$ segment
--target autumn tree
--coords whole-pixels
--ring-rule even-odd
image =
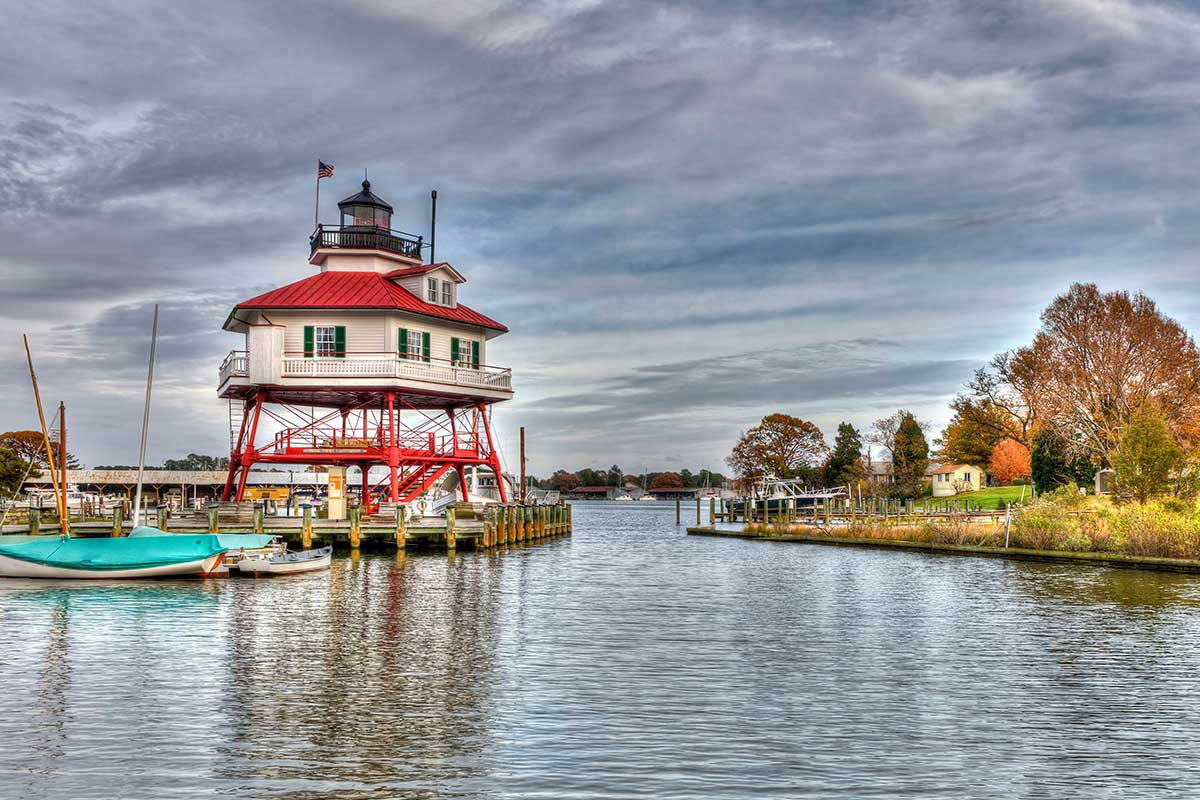
[[[830,486],[843,486],[849,484],[856,484],[866,475],[861,455],[862,443],[860,434],[850,423],[842,422],[838,427],[833,449],[825,465],[825,485]]]
[[[1115,473],[1115,486],[1118,492],[1131,496],[1143,503],[1150,498],[1168,491],[1171,480],[1184,464],[1184,455],[1163,416],[1154,409],[1144,409],[1134,415],[1121,434],[1112,462]]]
[[[0,447],[11,451],[26,462],[30,462],[39,467],[46,467],[48,463],[45,450],[45,441],[41,431],[25,430],[0,433]],[[67,451],[67,468],[72,469],[78,469],[80,464],[75,455]],[[56,446],[54,453],[56,466],[59,453]],[[52,446],[57,445],[52,438]]]
[[[1030,450],[1023,444],[1007,437],[993,448],[990,460],[988,462],[988,470],[992,477],[1001,485],[1008,485],[1019,479],[1028,479],[1031,474],[1031,457]]]
[[[726,460],[743,481],[769,476],[783,478],[812,476],[827,452],[823,435],[818,427],[811,422],[781,413],[766,415],[759,424],[743,434]]]
[[[950,404],[955,414],[939,438],[934,441],[939,459],[945,463],[988,464],[994,451],[997,445],[1006,440],[1021,441],[1010,436],[1014,427],[1008,413],[985,400],[981,401],[960,395]]]
[[[1067,292],[1054,299],[1041,315],[1042,324],[1031,345],[1014,352],[1011,357],[1027,365],[1036,386],[1032,399],[1041,424],[1055,428],[1080,445],[1097,463],[1110,463],[1126,426],[1143,408],[1156,408],[1178,443],[1191,450],[1200,440],[1200,354],[1193,340],[1177,322],[1161,313],[1153,301],[1143,294],[1120,291],[1103,293],[1093,284],[1073,284]]]
[[[574,473],[559,469],[548,480],[549,488],[561,491],[570,491],[580,485],[580,478]]]
[[[679,474],[672,472],[664,472],[656,475],[650,483],[650,489],[680,488],[684,488],[684,482]]]

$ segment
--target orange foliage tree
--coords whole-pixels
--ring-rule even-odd
[[[1031,475],[1031,457],[1030,450],[1023,444],[1012,439],[1005,439],[994,448],[989,465],[989,472],[996,481],[1002,485],[1007,485],[1018,479],[1028,480]]]
[[[787,414],[775,413],[764,417],[759,424],[743,434],[726,460],[741,479],[751,481],[767,475],[783,478],[794,477],[807,477],[807,473],[816,474],[828,451],[821,430],[813,423]]]
[[[676,488],[682,488],[684,484],[682,478],[677,473],[671,472],[664,472],[655,476],[651,482],[650,489]]]

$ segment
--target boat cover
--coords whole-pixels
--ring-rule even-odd
[[[259,534],[220,533],[216,535],[221,546],[229,550],[244,549],[259,549],[268,547],[276,537],[273,535]],[[149,526],[137,526],[128,534],[128,538],[138,538],[154,536],[184,536],[196,534],[171,533]]]
[[[100,571],[154,567],[201,560],[227,550],[213,534],[171,535],[89,539],[59,537],[52,540],[40,540],[8,545],[0,544],[0,555],[19,560],[60,568]]]

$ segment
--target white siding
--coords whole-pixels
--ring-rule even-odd
[[[485,328],[392,311],[364,310],[299,311],[277,310],[267,312],[267,316],[277,325],[285,326],[284,349],[286,353],[302,353],[304,349],[304,325],[344,325],[346,329],[346,348],[349,353],[396,352],[399,338],[398,331],[401,326],[430,333],[431,358],[448,361],[451,353],[451,337],[480,342],[480,364],[487,364]]]

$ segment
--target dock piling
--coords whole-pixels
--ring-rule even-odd
[[[157,513],[157,525],[160,530],[166,531],[168,528],[168,509],[164,506],[160,506],[156,509]]]
[[[361,536],[361,526],[362,506],[357,506],[349,510],[349,519],[350,523],[349,538],[350,548],[355,549],[360,548]]]
[[[453,507],[449,507],[446,512],[446,547],[448,551],[456,551],[455,521],[455,511]]]
[[[313,520],[313,510],[311,504],[305,504],[302,509],[302,533],[301,531],[302,546],[306,549],[312,548]]]
[[[121,537],[123,530],[123,507],[119,504],[115,504],[112,510],[112,524],[111,537]],[[31,533],[33,533],[33,526],[31,520]]]
[[[676,497],[675,502],[675,507],[676,525],[681,524],[681,499],[678,497]]]
[[[28,522],[30,535],[39,535],[40,529],[40,509],[30,508],[28,511]]]
[[[208,533],[215,534],[219,533],[219,505],[213,504],[206,508],[208,519]]]
[[[396,505],[395,518],[395,543],[398,549],[405,550],[407,537],[406,524],[406,509],[404,503],[400,503]]]
[[[265,512],[262,505],[256,505],[253,512],[253,532],[257,534],[264,534],[264,520]]]

